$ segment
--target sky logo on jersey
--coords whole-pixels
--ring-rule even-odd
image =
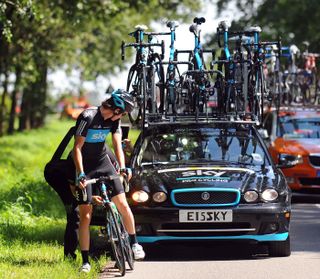
[[[110,129],[88,129],[88,130],[85,142],[92,143],[94,143],[105,142],[106,138],[110,131]]]

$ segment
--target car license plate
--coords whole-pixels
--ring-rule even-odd
[[[233,218],[232,210],[179,210],[179,221],[180,223],[191,222],[204,222],[208,223],[209,222],[232,222]]]

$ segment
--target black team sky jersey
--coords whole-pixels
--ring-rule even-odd
[[[103,157],[111,152],[109,148],[105,142],[107,135],[111,132],[112,134],[117,133],[122,133],[121,128],[121,120],[111,121],[110,119],[104,120],[102,116],[100,111],[100,107],[90,107],[82,112],[79,116],[76,123],[76,136],[82,136],[86,138],[84,144],[82,148],[82,155],[84,159],[88,158],[93,159],[94,157],[97,159]]]

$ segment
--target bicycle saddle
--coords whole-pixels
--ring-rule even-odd
[[[195,17],[193,20],[193,22],[199,25],[206,22],[205,18],[203,17],[197,18],[199,17]]]
[[[245,30],[243,31],[250,32],[258,32],[258,33],[262,32],[262,30],[260,26],[252,26],[245,28]]]
[[[167,25],[167,27],[171,28],[169,29],[174,29],[179,26],[179,23],[176,21],[168,21],[166,25]]]
[[[195,34],[196,36],[197,34],[200,30],[201,30],[199,25],[197,24],[192,24],[191,26],[190,24],[189,30],[190,32]]]
[[[144,31],[148,29],[149,28],[145,25],[136,25],[135,28],[137,31]]]
[[[296,45],[292,44],[289,49],[290,53],[295,55],[299,53],[300,53],[300,51],[298,47]]]
[[[309,45],[311,44],[307,41],[303,41],[302,44],[307,47],[311,46]]]
[[[228,29],[231,25],[229,21],[225,20],[226,21],[221,21],[218,26],[218,28],[222,28],[224,30],[228,30]]]

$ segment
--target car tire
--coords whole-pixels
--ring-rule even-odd
[[[269,248],[269,256],[274,257],[285,257],[290,256],[291,252],[290,243],[290,237],[288,236],[287,240],[283,241],[278,241],[270,242],[269,245],[268,250]]]

